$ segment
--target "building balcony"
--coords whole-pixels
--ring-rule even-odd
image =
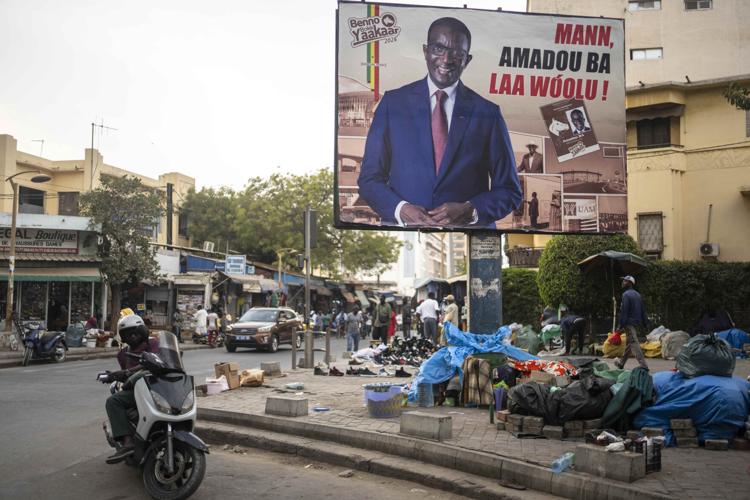
[[[529,268],[537,268],[539,263],[543,248],[517,247],[508,250],[506,253],[508,257],[510,267]]]

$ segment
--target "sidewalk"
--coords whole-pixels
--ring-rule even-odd
[[[285,391],[284,385],[290,382],[303,382],[311,413],[307,416],[295,418],[272,417],[285,420],[288,425],[310,426],[316,424],[350,430],[373,431],[389,435],[399,435],[399,419],[374,419],[369,417],[363,403],[363,384],[386,380],[396,383],[406,383],[411,379],[314,376],[310,370],[298,370],[284,377],[267,379],[264,388],[242,388],[199,399],[199,409],[204,410],[220,410],[252,415],[264,415],[265,397]],[[666,495],[676,498],[747,498],[749,477],[750,453],[741,451],[710,451],[702,449],[688,449],[666,448],[662,455],[662,471],[651,474],[629,486],[648,493]],[[443,443],[456,448],[487,453],[545,467],[565,452],[574,450],[581,440],[517,439],[507,432],[497,430],[489,421],[487,409],[435,407],[419,409],[430,413],[451,415],[453,422],[453,438]],[[673,368],[675,362],[652,358],[649,362],[654,372]],[[746,376],[750,371],[750,360],[738,360],[735,375]],[[311,410],[318,406],[330,407],[330,412],[316,413]],[[346,362],[332,363],[343,371],[346,366]],[[409,409],[417,409],[411,403]]]

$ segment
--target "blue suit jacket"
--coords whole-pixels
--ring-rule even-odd
[[[508,132],[498,106],[483,98],[459,82],[447,144],[439,171],[436,175],[431,130],[431,111],[426,78],[395,90],[386,92],[378,106],[368,135],[358,183],[360,194],[381,217],[384,223],[393,223],[396,206],[403,200],[430,210],[446,202],[470,202],[477,210],[479,218],[476,226],[486,226],[504,217],[520,204],[522,195]]]

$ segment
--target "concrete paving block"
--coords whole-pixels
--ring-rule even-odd
[[[697,437],[685,437],[679,438],[679,436],[676,440],[677,446],[680,448],[699,448],[699,443]]]
[[[400,420],[400,433],[413,436],[441,441],[452,437],[452,417],[445,415],[436,415],[424,412],[415,411],[402,413]]]
[[[645,461],[642,454],[627,452],[608,453],[604,448],[594,445],[578,445],[576,449],[575,466],[576,470],[607,478],[630,483],[645,477]]]
[[[584,434],[583,421],[570,421],[563,424],[566,437],[571,438],[581,438]]]
[[[505,431],[506,429],[506,422],[500,421],[496,421],[496,429],[500,431]]]
[[[507,418],[507,422],[518,426],[521,426],[524,418],[524,416],[519,414],[509,414]]]
[[[734,438],[731,443],[732,450],[733,449],[744,451],[750,450],[750,441],[746,439],[742,438]]]
[[[644,427],[640,430],[645,436],[650,437],[664,436],[664,431],[662,428],[652,427]]]
[[[714,439],[706,439],[704,443],[705,449],[710,450],[716,450],[720,451],[727,450],[729,444],[728,440]]]
[[[514,424],[510,422],[506,422],[506,426],[505,428],[507,432],[515,433],[522,432],[522,428],[523,429],[521,424]]]
[[[281,374],[280,362],[261,362],[260,368],[263,370],[264,374],[268,376],[276,376]]]
[[[692,419],[670,419],[670,425],[671,429],[675,430],[680,429],[689,429],[694,427]]]
[[[294,417],[308,415],[308,400],[305,398],[282,396],[269,396],[266,400],[265,413],[269,415],[287,416]]]
[[[550,439],[555,439],[560,440],[564,438],[565,434],[564,428],[561,426],[550,426],[548,425],[543,427],[542,431],[542,435]]]
[[[692,428],[684,428],[674,429],[672,431],[676,438],[691,438],[697,436],[697,432],[695,428],[691,427]]]
[[[587,420],[583,421],[583,428],[585,431],[588,430],[593,430],[601,428],[601,419],[590,419],[592,420]]]
[[[531,427],[533,428],[537,427],[541,428],[544,424],[544,419],[540,417],[528,416],[523,416],[523,428]]]

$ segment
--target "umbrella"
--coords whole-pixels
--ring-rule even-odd
[[[648,266],[648,262],[644,259],[631,253],[614,251],[604,251],[586,258],[578,263],[579,269],[584,273],[588,273],[595,269],[602,268],[608,272],[612,285],[613,315],[613,324],[612,328],[614,331],[615,326],[616,310],[615,283],[615,277],[618,276],[638,274]]]

